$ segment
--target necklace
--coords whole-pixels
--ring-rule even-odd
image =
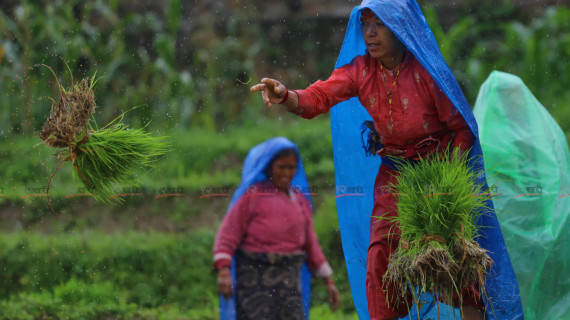
[[[393,126],[392,107],[392,92],[389,87],[387,90],[388,101],[389,103],[389,115],[390,119],[387,126],[390,134],[392,133]],[[392,86],[395,87],[397,83],[397,79],[399,75],[400,71],[399,67],[394,78],[394,80]],[[382,73],[384,70],[382,63],[380,63]]]

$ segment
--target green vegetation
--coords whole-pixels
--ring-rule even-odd
[[[2,230],[14,230],[16,225],[21,225],[21,232],[7,234],[0,246],[0,265],[11,266],[5,272],[10,274],[0,297],[0,306],[8,312],[7,319],[28,319],[41,316],[57,318],[94,319],[107,316],[126,319],[215,319],[217,315],[217,300],[211,253],[214,234],[229,202],[229,196],[205,198],[208,188],[224,188],[231,193],[239,182],[242,162],[251,146],[276,135],[287,136],[299,144],[311,183],[318,188],[318,195],[312,196],[316,209],[315,224],[323,249],[335,271],[335,276],[343,303],[341,312],[333,314],[336,319],[355,318],[343,257],[337,220],[334,192],[331,140],[327,121],[314,120],[309,127],[304,120],[287,123],[266,122],[257,127],[259,131],[234,128],[224,133],[204,132],[191,130],[172,136],[172,150],[156,167],[140,175],[139,196],[126,197],[123,202],[99,206],[89,197],[68,197],[82,192],[72,178],[73,168],[60,169],[60,174],[54,178],[50,193],[57,215],[50,212],[46,197],[21,198],[30,193],[28,187],[45,186],[50,173],[59,163],[49,149],[40,144],[34,149],[28,147],[39,143],[39,138],[27,138],[12,142],[5,139],[0,140],[0,149],[7,150],[5,164],[9,165],[9,181],[0,200],[0,210],[13,213],[14,224],[8,218],[0,224]],[[323,319],[329,319],[326,291],[321,281],[315,281],[313,301],[316,308],[314,319],[321,313]],[[82,293],[74,300],[66,300],[60,295],[71,290]],[[168,193],[183,193],[181,197],[156,198]],[[103,293],[106,289],[112,292],[111,299]]]
[[[46,236],[35,233],[22,232],[0,237],[0,260],[3,267],[3,278],[0,292],[2,319],[36,319],[40,318],[77,319],[99,319],[104,317],[155,319],[165,311],[172,316],[178,315],[186,319],[215,319],[215,275],[211,267],[211,245],[214,235],[212,230],[180,234],[140,233],[128,233],[109,235],[89,232],[83,233],[65,233]],[[200,312],[196,306],[202,306]],[[169,319],[163,315],[160,319]]]
[[[513,5],[509,2],[500,2],[484,1],[478,4],[478,14],[467,14],[445,30],[438,24],[435,8],[426,8],[425,15],[439,44],[443,55],[460,84],[469,102],[473,106],[480,86],[494,69],[514,74],[520,77],[538,99],[550,112],[566,134],[567,139],[570,139],[570,93],[567,89],[570,85],[570,75],[565,71],[570,69],[570,35],[567,31],[570,27],[570,7],[547,7],[542,16],[534,17],[531,22],[522,22],[513,17]]]
[[[301,87],[330,74],[340,48],[346,20],[299,17],[284,22],[263,20],[254,2],[247,0],[229,15],[196,12],[188,33],[183,33],[185,2],[178,0],[162,2],[152,9],[129,10],[119,1],[40,1],[20,0],[12,10],[0,10],[0,93],[0,211],[4,217],[0,222],[0,264],[4,270],[0,290],[1,319],[217,319],[216,281],[210,269],[213,235],[229,201],[229,196],[208,197],[213,189],[232,192],[240,180],[241,163],[252,146],[273,136],[286,136],[299,145],[311,184],[317,187],[315,225],[321,243],[336,272],[335,279],[341,292],[342,310],[332,315],[328,309],[324,289],[321,282],[315,282],[312,319],[356,319],[345,270],[336,215],[330,127],[326,116],[307,122],[274,108],[264,108],[258,96],[249,94],[249,86],[261,76],[274,75],[292,87]],[[570,8],[552,7],[528,21],[516,18],[511,4],[485,0],[477,2],[481,10],[457,14],[458,20],[450,25],[439,24],[437,7],[423,7],[443,54],[472,104],[481,84],[493,69],[519,75],[570,137],[570,75],[566,71],[570,62]],[[117,184],[116,194],[129,194],[122,203],[99,205],[83,191],[81,179],[73,175],[73,168],[63,166],[51,182],[50,193],[57,216],[50,212],[45,195],[47,181],[58,163],[53,151],[41,144],[38,132],[51,111],[49,97],[59,90],[58,80],[42,64],[49,65],[57,75],[67,75],[67,64],[76,80],[96,73],[101,76],[94,90],[97,108],[93,116],[97,123],[107,124],[125,111],[138,106],[124,117],[124,126],[143,128],[153,136],[171,136],[171,149],[155,168],[143,171],[135,178],[141,182],[134,190]]]
[[[0,236],[0,263],[3,267],[3,279],[0,283],[0,307],[3,311],[1,319],[35,319],[49,317],[57,319],[98,319],[104,317],[111,317],[119,319],[194,319],[199,320],[216,319],[218,302],[216,291],[211,252],[216,228],[210,227],[165,233],[157,231],[108,233],[95,227],[90,231],[79,221],[91,219],[98,212],[89,212],[84,215],[72,212],[74,224],[69,224],[65,232],[42,234],[34,228]],[[326,306],[327,296],[323,281],[314,281],[313,302],[315,309],[314,319],[356,319],[353,307],[340,242],[334,197],[326,192],[314,197],[317,206],[315,224],[323,249],[335,271],[335,276],[343,304],[338,312],[332,315]],[[131,212],[122,215],[121,220],[142,218],[141,213]]]
[[[59,93],[57,99],[52,99],[51,112],[39,135],[47,146],[59,149],[57,159],[61,161],[50,177],[46,189],[46,193],[49,201],[49,189],[51,180],[61,166],[70,161],[78,176],[93,197],[99,202],[109,202],[115,193],[113,189],[117,185],[129,185],[138,186],[139,183],[135,169],[152,167],[153,163],[165,153],[167,148],[166,137],[154,137],[142,129],[130,129],[123,121],[124,113],[102,128],[98,128],[97,123],[91,118],[96,107],[93,89],[96,81],[94,76],[90,78],[84,78],[78,83],[71,83],[71,87],[67,91],[58,81]]]
[[[74,163],[77,172],[84,184],[99,202],[108,202],[114,194],[113,190],[116,185],[138,186],[140,182],[138,181],[136,169],[147,169],[155,165],[157,160],[165,155],[168,147],[165,137],[155,137],[141,129],[128,128],[123,122],[123,114],[102,129],[89,129],[90,134],[87,141],[76,146],[77,152]]]
[[[251,147],[273,136],[285,136],[298,144],[302,151],[302,158],[312,185],[331,188],[334,184],[334,172],[332,156],[332,143],[329,123],[325,118],[309,121],[298,119],[287,121],[263,121],[252,129],[244,128],[234,128],[221,132],[204,131],[198,128],[185,131],[174,132],[168,139],[171,148],[160,161],[160,165],[156,166],[149,170],[139,172],[140,188],[152,194],[157,188],[168,187],[183,187],[186,192],[202,192],[204,187],[236,187],[240,180],[242,162]],[[53,155],[53,150],[43,145],[38,137],[27,136],[0,137],[0,148],[2,156],[0,163],[3,169],[3,196],[0,201],[16,201],[29,192],[25,189],[45,187],[52,172],[58,164],[57,155]],[[64,166],[54,177],[50,191],[52,198],[61,198],[77,192],[82,186],[80,179],[78,185],[73,183],[72,169]],[[165,131],[147,129],[149,135],[158,136],[163,135]],[[130,117],[134,112],[126,113],[126,118]],[[118,185],[117,191],[126,186]]]
[[[398,248],[391,258],[384,280],[391,281],[398,290],[400,297],[390,297],[397,303],[400,298],[406,296],[409,287],[416,288],[420,294],[425,292],[438,296],[448,304],[452,304],[453,294],[459,293],[471,283],[476,282],[480,284],[484,293],[485,273],[492,263],[485,250],[481,249],[475,240],[478,230],[477,221],[487,208],[487,203],[492,197],[477,181],[480,172],[470,171],[466,152],[463,156],[449,150],[444,154],[437,154],[421,160],[416,164],[403,164],[399,166],[399,175],[396,182],[390,186],[398,196],[397,202],[398,210],[397,215],[389,215],[376,218],[385,219],[401,230],[401,236]]]
[[[249,83],[272,72],[292,87],[300,87],[330,74],[341,44],[324,49],[316,43],[331,35],[320,23],[331,23],[332,29],[337,31],[338,21],[296,19],[268,28],[266,24],[250,22],[260,18],[255,4],[245,1],[243,8],[233,11],[233,16],[213,18],[207,14],[200,15],[187,39],[177,39],[182,32],[182,1],[176,0],[168,1],[157,10],[127,11],[116,2],[74,0],[63,2],[22,0],[19,7],[12,12],[0,12],[0,27],[5,39],[0,48],[0,127],[4,129],[0,134],[27,133],[39,127],[48,112],[38,100],[48,96],[57,85],[49,82],[50,75],[39,64],[50,65],[58,75],[65,75],[67,62],[77,79],[96,72],[102,76],[98,81],[97,103],[100,108],[96,115],[99,123],[108,123],[122,111],[133,106],[141,106],[131,121],[143,124],[151,120],[155,128],[167,127],[182,130],[199,127],[205,130],[220,131],[232,126],[252,126],[267,116],[251,107],[261,105],[258,98],[248,93]],[[452,25],[442,27],[438,21],[436,8],[425,4],[423,8],[444,56],[460,83],[469,101],[474,103],[480,85],[493,69],[518,74],[568,132],[570,94],[564,89],[570,86],[569,64],[570,58],[570,8],[552,6],[529,22],[517,20],[512,4],[479,1],[477,13],[464,12]],[[277,114],[269,112],[274,120]]]

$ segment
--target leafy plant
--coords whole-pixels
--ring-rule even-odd
[[[152,165],[153,161],[165,154],[167,147],[164,137],[154,137],[140,129],[130,129],[123,122],[124,113],[106,126],[100,129],[96,128],[96,123],[88,126],[90,118],[96,106],[93,90],[95,82],[95,75],[90,79],[83,79],[79,84],[73,84],[71,90],[65,90],[59,82],[59,96],[57,100],[53,100],[50,114],[39,136],[48,146],[56,148],[66,148],[57,155],[61,161],[52,174],[48,183],[46,192],[49,201],[49,189],[52,178],[59,168],[67,161],[71,161],[75,170],[87,188],[91,190],[95,198],[100,202],[107,202],[111,198],[115,184],[138,185],[137,176],[133,168],[146,168]]]
[[[463,156],[456,152],[446,151],[442,153],[437,153],[416,163],[400,162],[397,179],[391,186],[397,196],[397,215],[389,215],[377,218],[387,220],[392,223],[392,228],[398,227],[401,231],[398,249],[391,255],[387,271],[384,277],[385,281],[393,283],[399,293],[399,297],[388,297],[398,304],[398,299],[406,295],[409,287],[418,289],[419,293],[426,292],[441,298],[444,302],[451,304],[454,292],[460,293],[462,289],[475,282],[479,284],[483,293],[486,270],[491,266],[492,262],[485,250],[480,248],[475,240],[478,231],[477,218],[487,210],[486,202],[491,196],[476,182],[480,172],[471,171],[468,166],[467,152]]]
[[[108,202],[114,193],[113,189],[117,185],[125,184],[136,186],[140,185],[135,169],[151,167],[157,159],[163,156],[167,149],[166,137],[154,137],[142,129],[131,129],[122,122],[124,114],[103,128],[92,130],[88,140],[77,148],[78,154],[75,161],[76,170],[89,189],[94,191],[94,197],[101,202]]]

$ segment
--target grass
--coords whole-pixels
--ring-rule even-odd
[[[61,85],[54,71],[49,66],[43,65],[51,71],[55,78],[59,88],[57,100],[53,98],[50,114],[39,135],[47,146],[62,150],[58,155],[59,164],[52,173],[46,187],[46,195],[50,208],[54,211],[49,195],[49,190],[53,176],[65,162],[71,161],[76,172],[85,186],[90,190],[93,197],[99,202],[109,202],[113,197],[114,189],[117,184],[123,184],[136,186],[140,184],[136,177],[135,168],[148,168],[158,157],[163,156],[168,147],[164,137],[154,137],[140,129],[130,129],[123,121],[124,113],[116,118],[103,128],[98,128],[93,116],[96,106],[93,88],[96,82],[95,75],[90,78],[86,78],[75,84],[71,75],[72,86],[68,91]]]
[[[292,121],[268,121],[260,123],[253,129],[237,127],[229,127],[223,132],[213,132],[199,128],[183,131],[147,130],[155,136],[169,136],[170,150],[158,164],[146,171],[137,171],[137,179],[141,181],[141,189],[152,190],[163,187],[170,188],[183,188],[184,193],[200,193],[205,186],[235,188],[240,180],[243,160],[252,146],[274,136],[282,135],[297,143],[302,152],[302,156],[311,185],[321,187],[334,185],[334,171],[329,121],[326,117],[309,121],[292,118]],[[28,189],[42,189],[43,194],[50,175],[58,163],[54,159],[54,150],[43,145],[34,133],[27,133],[22,135],[0,136],[0,175],[3,176],[0,203],[17,203],[34,201],[39,206],[46,205],[44,199],[32,198],[20,199],[30,193]],[[72,194],[85,192],[80,179],[73,179],[72,174],[73,170],[61,170],[53,177],[50,195],[53,200],[67,202],[65,197]]]
[[[164,156],[168,148],[167,137],[155,137],[141,129],[130,129],[123,121],[123,113],[106,127],[92,131],[87,142],[78,145],[74,167],[87,188],[92,191],[94,198],[100,202],[108,202],[116,194],[115,187],[122,185],[140,186],[140,181],[137,177],[137,171],[147,169],[156,164],[156,160]]]
[[[133,225],[153,217],[143,211],[147,208],[131,204],[127,207],[116,203],[117,209],[109,213],[109,206],[78,207],[89,212],[73,212],[72,208],[57,216],[46,215],[33,229],[26,226],[19,232],[5,232],[5,236],[0,238],[4,250],[0,254],[0,258],[9,268],[4,270],[7,278],[12,282],[4,284],[4,288],[13,292],[0,299],[0,305],[17,319],[26,319],[15,315],[37,316],[50,309],[49,315],[67,314],[70,319],[97,319],[85,312],[117,318],[133,319],[135,314],[141,319],[158,319],[157,314],[172,313],[176,319],[217,319],[217,297],[215,293],[215,278],[211,270],[211,250],[217,222],[197,229],[187,223],[196,223],[198,219],[182,222],[175,222],[170,218],[187,213],[194,205],[185,199],[175,199],[155,201],[145,207],[156,205],[159,210],[153,218],[170,219],[174,226],[184,229],[170,231],[158,229],[157,219],[151,229],[142,229]],[[341,294],[341,308],[333,314],[328,307],[326,291],[322,280],[314,279],[312,319],[357,319],[352,300],[340,243],[340,236],[336,216],[334,190],[319,190],[319,195],[314,197],[315,208],[315,227],[323,250],[334,270],[334,277]],[[218,223],[228,205],[216,209],[210,206],[202,209],[202,216],[218,216]],[[72,291],[76,292],[71,298],[81,300],[77,303],[57,301]],[[180,202],[181,207],[174,207],[170,201]],[[100,299],[106,299],[107,304],[99,303]],[[56,223],[62,223],[61,229],[57,229]],[[150,305],[144,305],[149,301],[155,301]],[[109,282],[113,284],[109,290]]]
[[[477,219],[486,209],[486,202],[491,197],[477,182],[478,172],[471,171],[468,166],[467,153],[461,155],[456,152],[447,151],[421,160],[416,163],[401,163],[396,181],[391,187],[397,195],[398,216],[377,217],[387,220],[400,228],[401,236],[398,248],[390,258],[388,269],[383,278],[387,281],[393,283],[401,296],[390,298],[396,303],[405,295],[409,287],[417,288],[420,293],[429,293],[437,296],[450,305],[453,292],[459,292],[473,282],[478,283],[484,293],[484,275],[492,262],[484,250],[480,248],[475,240],[478,230]]]

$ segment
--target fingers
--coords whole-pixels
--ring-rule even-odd
[[[262,78],[260,82],[272,88],[276,86],[281,84],[280,82],[274,79],[268,78]]]
[[[275,83],[280,84],[279,82],[273,79],[267,78],[262,78],[259,84],[255,85],[250,88],[250,92],[254,92],[261,91],[269,90],[273,91],[276,85],[277,84]]]
[[[273,91],[274,94],[276,98],[281,98],[285,95],[286,87],[280,82],[274,79],[264,78],[260,81],[266,85],[267,89]]]
[[[336,311],[338,308],[340,304],[340,299],[338,289],[333,285],[329,285],[327,286],[327,290],[329,297],[329,304],[332,311]]]
[[[228,271],[223,273],[218,274],[218,288],[219,294],[220,294],[225,298],[223,299],[228,299],[233,293],[233,281],[231,275]]]
[[[269,107],[271,106],[271,101],[268,95],[267,90],[265,90],[261,92],[263,101],[266,106]]]
[[[273,90],[276,96],[280,98],[283,98],[285,94],[286,88],[284,85],[279,82],[276,81],[276,83],[274,86]]]
[[[228,284],[220,285],[218,289],[220,294],[226,299],[227,299],[232,296],[233,292],[233,290],[231,282]]]
[[[227,290],[223,293],[223,295],[226,300],[230,298],[233,294],[233,290],[231,285],[229,285]]]
[[[256,92],[265,90],[266,86],[265,84],[259,84],[255,85],[250,88],[250,92]]]
[[[285,95],[286,91],[286,87],[278,81],[274,79],[266,78],[262,78],[259,84],[253,85],[255,86],[250,87],[250,92],[261,92],[263,101],[266,106],[269,107],[274,103],[279,103]]]
[[[270,107],[271,106],[271,102],[269,97],[268,95],[268,91],[270,90],[267,85],[263,84],[259,84],[255,85],[250,88],[250,92],[261,92],[264,103],[267,107]]]
[[[273,91],[271,86],[262,83],[253,86],[250,88],[250,92],[261,92],[263,101],[266,106],[269,107],[271,106],[271,101],[269,96],[268,93],[269,92]]]

